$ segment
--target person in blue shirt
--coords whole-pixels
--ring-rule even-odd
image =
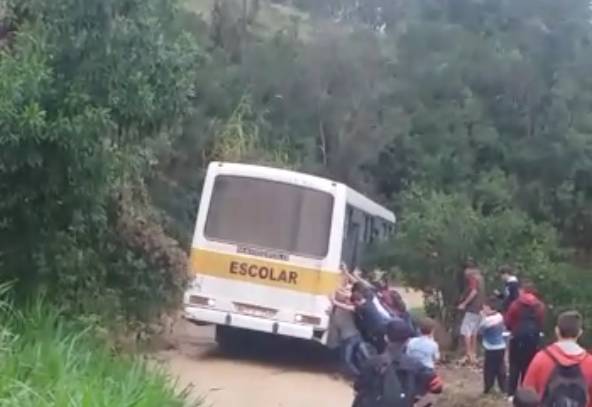
[[[406,351],[407,355],[418,360],[426,368],[434,370],[435,369],[435,365],[438,361],[440,357],[439,346],[434,339],[435,322],[429,318],[424,318],[419,322],[419,327],[421,335],[409,340]]]
[[[506,389],[506,369],[505,362],[506,342],[504,336],[505,327],[503,315],[497,309],[497,298],[492,298],[483,305],[482,318],[479,329],[482,339],[482,345],[485,351],[485,358],[483,370],[484,394],[488,394],[493,387],[496,380],[499,388],[504,393]]]

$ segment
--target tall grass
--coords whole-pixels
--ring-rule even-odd
[[[163,372],[148,369],[145,362],[136,357],[115,355],[93,334],[93,330],[78,323],[67,322],[52,308],[38,304],[22,312],[17,312],[4,302],[0,302],[0,406],[25,407],[176,407],[189,405],[181,394],[175,391],[171,382]]]

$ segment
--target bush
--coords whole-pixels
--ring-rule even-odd
[[[555,230],[546,224],[536,224],[522,212],[512,209],[504,209],[485,215],[473,207],[471,200],[462,193],[451,194],[415,189],[403,198],[403,211],[397,233],[392,241],[376,250],[373,262],[384,268],[392,269],[395,264],[408,285],[425,291],[428,311],[442,319],[451,328],[457,316],[456,303],[463,288],[462,266],[468,257],[475,258],[479,263],[490,286],[499,285],[495,271],[501,264],[513,264],[520,275],[535,280],[547,302],[558,307],[562,304],[568,304],[575,291],[569,286],[573,281],[564,271],[568,266],[562,263],[566,254],[560,250]]]
[[[180,300],[186,272],[185,256],[151,216],[150,203],[138,196],[143,192],[143,179],[160,147],[168,142],[192,104],[194,72],[201,58],[198,46],[182,28],[177,2],[156,0],[94,1],[60,0],[50,2],[35,0],[8,0],[1,5],[0,28],[7,26],[11,33],[9,46],[0,46],[0,191],[0,281],[17,280],[22,298],[47,293],[47,298],[74,312],[107,312],[136,319],[154,316],[162,308]]]
[[[189,405],[187,398],[175,390],[172,382],[165,373],[148,367],[146,362],[134,357],[113,355],[105,344],[97,338],[97,332],[86,324],[67,322],[51,307],[40,302],[19,314],[3,303],[0,312],[0,362],[2,366],[0,373],[0,405],[26,407],[53,407],[76,406],[99,407],[126,406],[149,407],[180,407]]]

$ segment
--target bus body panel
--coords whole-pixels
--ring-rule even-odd
[[[310,175],[277,169],[247,165],[215,162],[210,164],[204,183],[191,251],[191,272],[195,277],[184,296],[184,316],[192,321],[226,325],[246,329],[326,342],[331,310],[330,296],[341,282],[340,268],[348,197],[352,197],[355,205],[364,207],[375,216],[393,216],[388,211],[342,184]],[[316,256],[292,253],[242,242],[236,242],[208,237],[206,232],[216,180],[219,176],[232,178],[243,177],[247,180],[263,180],[277,183],[281,186],[291,185],[328,194],[333,198],[330,219],[326,256]],[[233,212],[229,217],[241,223],[237,213]],[[244,238],[245,230],[238,234]]]
[[[253,166],[211,163],[205,180],[191,252],[191,267],[195,280],[185,294],[185,317],[202,322],[208,322],[308,339],[313,339],[315,331],[325,332],[329,326],[330,295],[340,283],[339,258],[342,244],[339,233],[340,225],[343,225],[345,190],[342,185],[310,176],[303,176],[286,171]],[[322,191],[332,195],[333,203],[327,253],[324,258],[313,258],[289,253],[286,259],[270,258],[265,252],[274,253],[278,250],[254,248],[245,243],[246,248],[237,243],[218,241],[207,238],[204,233],[216,177],[220,175],[237,175],[260,178]],[[201,304],[192,303],[192,297],[197,298]]]

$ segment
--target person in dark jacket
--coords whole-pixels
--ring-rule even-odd
[[[515,275],[511,266],[507,265],[502,265],[498,270],[500,277],[503,282],[504,286],[502,291],[496,290],[496,295],[501,301],[502,299],[501,312],[505,314],[509,308],[512,303],[518,298],[519,294],[520,287],[520,283],[518,279]]]
[[[383,307],[387,310],[392,317],[404,320],[411,328],[415,332],[416,336],[419,334],[416,324],[408,310],[407,306],[400,293],[394,288],[387,286],[382,286],[381,289],[377,294]]]
[[[521,288],[519,296],[510,306],[505,316],[505,323],[511,334],[509,346],[509,356],[510,374],[508,388],[508,393],[510,397],[514,396],[516,389],[523,381],[530,364],[539,349],[544,324],[545,312],[545,305],[537,298],[535,289],[533,284],[529,282],[525,282]]]
[[[386,346],[385,339],[386,328],[391,319],[391,317],[383,312],[377,307],[374,293],[368,288],[362,285],[353,285],[351,301],[354,307],[357,325],[365,340],[373,345],[379,353],[383,352]]]
[[[439,394],[442,390],[442,381],[433,370],[423,366],[419,360],[406,354],[405,349],[408,340],[413,336],[413,332],[403,320],[392,320],[386,328],[388,344],[384,352],[380,355],[371,358],[354,384],[356,395],[353,407],[372,407],[383,406],[380,401],[384,390],[384,375],[387,369],[393,368],[401,384],[405,383],[406,387],[402,389],[405,395],[404,407],[411,406],[420,398],[428,393]]]

